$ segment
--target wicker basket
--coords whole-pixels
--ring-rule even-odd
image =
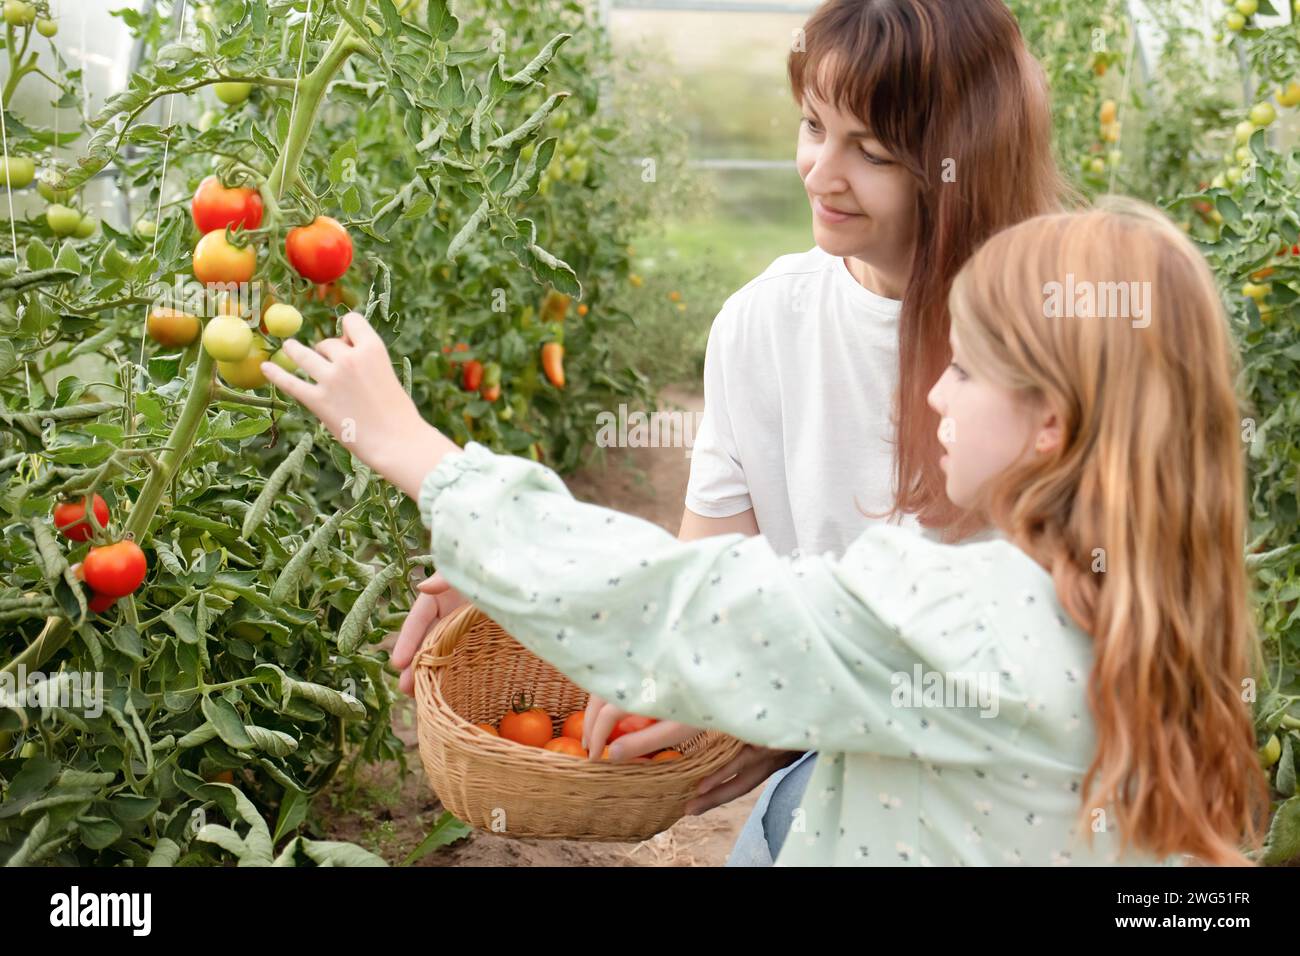
[[[731,761],[744,745],[739,740],[709,730],[676,747],[683,759],[649,763],[592,761],[563,755],[494,737],[472,726],[475,722],[497,722],[522,690],[559,723],[565,715],[586,707],[588,695],[552,666],[522,647],[503,628],[468,603],[435,626],[415,662],[419,748],[424,769],[438,798],[457,818],[485,831],[518,838],[637,842],[650,838],[680,819],[702,780]]]

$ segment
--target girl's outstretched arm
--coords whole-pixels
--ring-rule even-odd
[[[343,319],[344,337],[289,351],[315,385],[265,364],[268,379],[304,404],[361,459],[418,500],[439,569],[450,583],[529,648],[585,688],[640,714],[718,729],[753,743],[788,749],[822,749],[979,764],[1006,757],[1029,714],[998,628],[979,600],[982,578],[1030,576],[1032,561],[1007,543],[945,548],[902,528],[879,525],[864,533],[839,560],[831,556],[780,557],[762,536],[727,534],[684,543],[649,521],[576,501],[556,473],[538,463],[494,453],[473,441],[464,451],[423,421],[397,380],[382,342],[361,316],[352,313]],[[926,704],[926,687],[942,696]]]

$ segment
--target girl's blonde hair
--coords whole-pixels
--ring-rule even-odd
[[[811,15],[787,61],[788,80],[796,105],[809,93],[859,118],[916,182],[917,241],[899,321],[899,379],[892,410],[895,435],[893,508],[875,518],[911,513],[925,527],[940,529],[945,540],[958,541],[983,528],[977,517],[952,504],[944,494],[945,479],[939,464],[938,417],[927,401],[928,390],[950,360],[948,289],[959,268],[985,239],[1011,224],[1079,202],[1052,157],[1050,100],[1043,70],[1026,48],[1018,24],[1003,0],[827,0]]]
[[[1094,807],[1114,815],[1123,841],[1159,855],[1184,853],[1213,864],[1248,863],[1240,847],[1257,845],[1268,798],[1243,683],[1260,668],[1244,561],[1246,493],[1240,407],[1234,385],[1240,364],[1212,272],[1187,237],[1160,211],[1136,201],[1110,198],[1095,210],[1034,217],[991,238],[959,272],[950,295],[954,335],[970,373],[1016,390],[1027,401],[1045,403],[1062,424],[1062,446],[1014,467],[987,485],[978,510],[1050,571],[1062,606],[1094,639],[1095,659],[1088,690],[1097,736],[1097,751],[1084,781],[1080,831],[1091,835]],[[1092,315],[1082,296],[1093,294]]]

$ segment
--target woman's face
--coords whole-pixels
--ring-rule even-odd
[[[915,239],[917,185],[911,175],[884,148],[855,116],[843,113],[809,93],[805,95],[795,161],[813,210],[814,242],[830,255],[857,258],[904,283],[910,270]]]
[[[954,334],[949,336],[954,359],[928,394],[928,403],[940,414],[939,438],[946,452],[939,463],[946,475],[946,494],[953,503],[961,507],[971,507],[976,504],[982,487],[1013,464],[1054,448],[1060,443],[1060,431],[1056,417],[1040,403],[1030,402],[1013,390],[971,375],[964,364],[959,342]]]

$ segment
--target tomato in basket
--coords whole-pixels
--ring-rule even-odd
[[[586,758],[587,752],[579,741],[567,736],[559,736],[551,740],[544,745],[543,749],[570,756]]]
[[[498,727],[500,737],[530,746],[543,747],[552,739],[552,719],[542,708],[532,707],[527,697],[521,694],[516,697],[512,711],[503,716]]]

